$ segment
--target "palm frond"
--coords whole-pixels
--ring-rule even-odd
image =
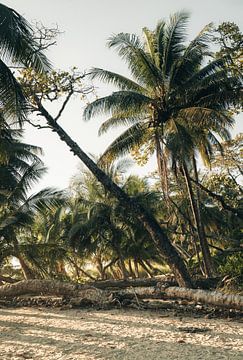
[[[110,118],[103,122],[99,129],[99,135],[101,135],[105,133],[109,130],[115,127],[122,126],[128,126],[138,122],[146,118],[147,118],[147,114],[145,113],[138,112],[138,114],[133,114],[136,112],[130,113],[126,113],[122,112],[124,113],[119,113],[114,115]]]
[[[117,86],[120,90],[124,90],[133,91],[146,95],[147,93],[146,89],[144,88],[140,85],[128,78],[119,74],[106,70],[98,68],[92,68],[89,73],[90,74],[89,76],[92,80],[97,79],[103,82]]]
[[[112,142],[103,154],[101,158],[106,158],[107,156],[113,158],[125,155],[129,153],[135,146],[140,146],[144,143],[146,135],[146,129],[148,129],[148,124],[142,124],[138,123],[138,124],[133,125],[119,136],[118,136],[114,142]]]
[[[151,102],[150,98],[142,94],[136,92],[130,91],[119,91],[113,93],[109,96],[104,97],[96,100],[90,104],[86,105],[83,116],[85,120],[89,120],[91,117],[102,114],[106,113],[121,112],[128,112],[134,109],[137,111],[142,110]]]
[[[118,49],[118,54],[127,61],[130,70],[132,74],[139,83],[147,87],[148,86],[153,87],[159,85],[162,81],[162,75],[159,68],[157,68],[153,61],[145,52],[137,36],[133,34],[124,33],[120,33],[110,38],[108,42],[109,47],[114,47]]]
[[[14,63],[22,64],[25,66],[34,68],[37,72],[41,72],[50,69],[50,63],[44,54],[38,49],[38,45],[33,39],[33,31],[31,27],[27,21],[19,14],[14,10],[0,3],[0,45],[2,57],[9,59]]]
[[[28,103],[21,87],[17,80],[15,78],[10,70],[2,60],[0,60],[0,104],[5,116],[6,120],[10,118],[17,117],[21,126],[25,119],[28,111],[29,110]]]
[[[182,56],[185,47],[184,43],[186,35],[186,26],[188,21],[189,15],[187,12],[179,12],[170,17],[170,21],[168,25],[167,25],[165,29],[164,40],[164,54],[163,69],[163,73],[165,77],[169,75],[171,69],[175,61]]]

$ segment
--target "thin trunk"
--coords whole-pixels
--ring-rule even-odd
[[[106,276],[105,275],[103,264],[100,256],[99,254],[96,258],[97,265],[97,269],[100,275],[101,279],[101,280],[105,280]]]
[[[203,241],[205,245],[205,248],[207,252],[207,258],[209,263],[208,264],[210,268],[211,272],[210,276],[215,275],[215,271],[213,262],[210,251],[207,239],[205,232],[205,229],[202,218],[200,208],[201,202],[200,192],[197,186],[196,189],[196,198],[198,213],[199,220],[201,228],[202,238],[203,236]],[[197,167],[196,161],[194,155],[193,158],[193,166],[194,176],[197,183],[199,183],[199,181]]]
[[[129,271],[132,278],[133,279],[137,278],[136,277],[136,276],[133,270],[132,265],[131,259],[128,260]]]
[[[16,256],[19,261],[21,268],[22,271],[25,279],[27,280],[34,279],[35,277],[32,271],[23,257],[19,254],[20,255],[16,255]]]
[[[209,249],[208,244],[204,235],[201,224],[197,204],[194,195],[187,167],[184,161],[182,168],[186,184],[192,212],[195,223],[196,229],[197,227],[198,236],[200,244],[202,250],[204,267],[205,269],[205,273],[207,277],[212,277],[213,271],[212,266],[211,257]]]
[[[191,220],[189,215],[184,213],[177,204],[173,200],[170,196],[169,199],[174,206],[175,206],[178,211],[182,216],[188,223],[189,227],[191,228],[192,234],[195,234],[196,236],[196,229],[193,224]],[[200,254],[199,243],[198,245],[194,235],[192,237],[192,243],[194,247],[197,258],[201,272],[204,276],[205,274],[205,273],[201,263]]]
[[[123,279],[127,279],[129,276],[129,274],[127,270],[125,265],[125,261],[119,244],[116,240],[113,240],[112,244],[114,249],[116,252],[119,259],[118,262],[119,266],[121,270]]]
[[[154,217],[149,214],[141,205],[132,199],[101,170],[83,151],[70,137],[53,118],[42,105],[39,99],[35,97],[40,113],[44,116],[48,124],[52,129],[53,131],[57,133],[61,140],[65,142],[70,149],[70,151],[80,159],[89,169],[97,179],[114,197],[118,199],[121,205],[139,219],[141,223],[149,233],[159,253],[169,265],[177,280],[179,285],[185,287],[193,287],[191,278],[183,261]]]
[[[27,280],[34,279],[35,277],[32,270],[31,269],[24,258],[20,252],[19,246],[18,242],[16,238],[15,238],[11,240],[13,240],[14,255],[19,261],[21,268],[23,274],[25,279]]]
[[[162,191],[167,205],[169,208],[168,189],[168,177],[166,160],[163,151],[161,144],[160,139],[157,133],[155,134],[156,154],[158,170],[161,184]]]
[[[153,276],[152,272],[151,272],[142,260],[139,260],[139,263],[141,266],[145,271],[150,278],[154,277]]]
[[[94,280],[95,282],[96,278],[95,278],[87,272],[84,270],[79,266],[77,264],[75,261],[76,260],[74,260],[69,257],[68,260],[70,261],[74,268],[76,272],[78,279],[80,278],[80,273],[81,273],[92,280]]]
[[[134,265],[136,277],[139,278],[139,271],[137,259],[134,259]]]

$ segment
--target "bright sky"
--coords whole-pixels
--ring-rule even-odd
[[[30,21],[39,21],[48,27],[58,24],[60,30],[64,32],[58,39],[58,44],[49,51],[48,55],[52,62],[54,67],[67,70],[73,66],[77,66],[82,71],[94,66],[103,68],[128,75],[126,67],[116,53],[106,47],[106,42],[109,36],[114,33],[125,32],[140,34],[143,27],[154,28],[160,18],[167,18],[170,14],[183,9],[188,10],[191,14],[191,19],[188,28],[189,39],[196,35],[207,23],[212,22],[218,24],[224,21],[232,21],[240,26],[242,22],[243,6],[243,0],[98,0],[4,0],[4,4],[13,8]],[[44,162],[49,169],[48,173],[43,179],[35,190],[45,186],[55,186],[61,188],[66,187],[71,176],[77,172],[77,164],[79,163],[69,151],[65,144],[60,142],[56,135],[47,130],[37,130],[32,128],[26,130],[26,141],[40,146],[45,150]],[[87,153],[100,154],[113,139],[117,133],[111,133],[106,136],[98,137],[97,131],[103,119],[94,119],[85,124],[82,119],[82,104],[76,100],[71,102],[61,121],[61,125],[81,146]],[[243,131],[241,115],[233,132],[233,134]],[[98,95],[109,93],[103,86],[99,84]],[[139,173],[145,174],[147,170],[142,168]]]

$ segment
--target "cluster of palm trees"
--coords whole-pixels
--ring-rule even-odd
[[[137,36],[123,33],[113,36],[109,41],[109,46],[116,48],[120,56],[127,62],[132,79],[103,69],[92,69],[90,75],[92,79],[98,79],[115,86],[119,89],[108,96],[98,99],[87,105],[84,112],[84,118],[89,119],[98,114],[109,114],[110,118],[101,125],[100,134],[115,126],[126,125],[127,129],[111,144],[102,156],[98,164],[76,144],[47,110],[39,93],[28,96],[13,74],[12,66],[31,68],[39,74],[50,70],[50,64],[33,39],[33,33],[27,22],[12,9],[0,4],[0,39],[3,57],[0,61],[1,136],[0,161],[0,238],[1,260],[13,255],[19,259],[25,277],[68,276],[65,264],[76,271],[76,275],[91,276],[82,265],[85,260],[96,262],[100,278],[112,275],[118,277],[138,276],[141,269],[151,276],[157,271],[154,265],[165,261],[174,273],[179,285],[190,287],[192,283],[185,261],[187,250],[193,244],[203,274],[208,277],[216,274],[209,247],[207,229],[205,221],[206,206],[202,193],[197,159],[201,156],[206,164],[210,164],[214,149],[221,148],[219,139],[229,140],[228,129],[233,125],[232,108],[239,105],[241,97],[241,77],[230,70],[229,56],[215,59],[209,50],[210,39],[209,35],[210,25],[204,28],[194,40],[186,44],[185,33],[188,17],[186,13],[178,13],[171,17],[168,23],[161,21],[154,31],[144,28],[144,43]],[[22,126],[32,110],[37,111],[45,118],[47,124],[88,168],[92,174],[85,172],[72,197],[47,188],[31,197],[28,192],[31,186],[45,170],[39,156],[41,149],[21,142],[21,130],[13,128],[13,122]],[[114,162],[119,156],[141,149],[156,154],[161,187],[156,193],[145,181],[134,177],[122,178],[119,162]],[[187,231],[192,241],[188,246],[180,245],[172,229],[181,231],[185,244]]]

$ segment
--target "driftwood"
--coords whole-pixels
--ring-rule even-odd
[[[130,287],[152,287],[177,286],[177,283],[173,275],[163,275],[150,278],[127,279],[125,280],[101,280],[93,282],[89,282],[88,285],[101,289],[111,289],[115,288],[122,289]],[[214,289],[217,285],[219,281],[219,278],[208,278],[206,279],[195,279],[194,284],[195,288],[208,289]]]
[[[89,282],[89,285],[100,289],[110,289],[115,288],[122,289],[132,287],[153,287],[157,286],[158,283],[161,283],[166,284],[172,286],[176,286],[177,284],[173,276],[169,275],[163,275],[158,277],[150,278],[139,278],[135,279],[117,280],[102,280],[93,282]]]
[[[210,291],[199,289],[190,289],[167,285],[168,283],[157,282],[156,286],[144,287],[131,287],[131,281],[129,281],[129,287],[125,289],[125,282],[118,282],[123,289],[116,290],[119,286],[110,291],[111,286],[105,288],[104,281],[102,290],[90,285],[83,285],[71,283],[66,283],[53,280],[25,280],[17,283],[0,286],[0,298],[13,297],[25,295],[32,295],[45,296],[49,295],[54,296],[60,296],[68,298],[71,304],[77,306],[88,303],[101,305],[105,303],[111,303],[117,299],[127,300],[150,299],[169,299],[174,298],[185,299],[192,301],[225,308],[230,308],[243,311],[243,296],[231,294],[225,294],[215,291]]]
[[[191,289],[175,287],[168,287],[165,291],[166,296],[176,298],[185,299],[206,304],[227,308],[237,309],[243,311],[243,296],[239,295],[231,294],[225,294],[221,292],[217,291],[210,291],[199,289]]]

